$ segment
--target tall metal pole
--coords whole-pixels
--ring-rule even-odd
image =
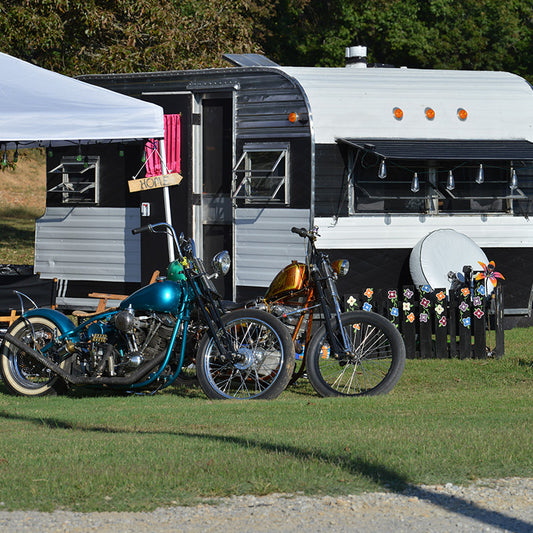
[[[169,190],[168,187],[163,187],[163,194],[165,214],[165,220],[168,224],[172,225],[172,221]],[[160,139],[159,146],[159,150],[161,162],[162,172],[164,174],[169,174],[166,163],[165,138]],[[167,241],[169,261],[170,262],[174,261],[175,258],[174,243],[173,239],[171,235],[167,234]]]

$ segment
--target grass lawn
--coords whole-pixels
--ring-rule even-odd
[[[2,183],[0,190],[0,264],[9,264],[32,265],[34,261],[34,243],[35,219],[44,214],[46,193],[45,155],[43,150],[21,150],[15,168],[0,166],[0,179]],[[8,158],[11,162],[13,157],[11,153]]]
[[[532,457],[533,371],[532,329],[516,329],[508,333],[507,355],[501,360],[409,360],[399,385],[387,396],[353,399],[320,399],[305,381],[287,390],[279,399],[272,401],[210,401],[198,389],[175,388],[152,396],[97,395],[89,390],[63,397],[29,399],[9,396],[0,384],[0,498],[4,509],[147,510],[160,506],[191,503],[234,494],[263,494],[270,493],[343,494],[369,490],[398,490],[410,483],[463,483],[475,479],[533,475]]]

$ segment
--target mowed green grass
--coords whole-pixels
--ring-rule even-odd
[[[5,167],[0,164],[0,264],[33,265],[34,259],[34,246],[35,220],[44,213],[46,196],[45,169],[45,157],[44,150],[36,149],[32,150],[20,150],[18,163]],[[8,151],[8,161],[13,162],[13,151]]]
[[[10,396],[0,384],[0,501],[3,509],[133,510],[147,510],[162,506],[193,503],[236,494],[294,493],[339,495],[369,490],[399,490],[411,483],[464,483],[475,479],[533,475],[532,448],[533,328],[507,332],[507,355],[500,360],[408,360],[400,383],[389,395],[369,398],[320,399],[305,380],[286,391],[274,401],[209,401],[198,388],[172,388],[153,396],[97,394],[93,391],[79,391],[68,396],[30,399]]]

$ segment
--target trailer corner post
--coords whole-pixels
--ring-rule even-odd
[[[168,186],[163,187],[163,195],[165,214],[165,222],[172,226],[172,218],[171,213],[170,198]],[[160,140],[160,151],[159,153],[161,161],[162,173],[164,174],[168,174],[168,168],[167,170],[166,159],[165,140],[164,138]],[[167,241],[169,261],[170,262],[174,261],[175,257],[174,246],[172,235],[167,233]]]

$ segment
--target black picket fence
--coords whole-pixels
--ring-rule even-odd
[[[407,285],[401,289],[379,289],[367,288],[362,291],[345,295],[344,299],[346,311],[358,309],[376,312],[386,317],[398,327],[405,341],[407,358],[483,358],[492,357],[501,358],[504,354],[503,299],[503,287],[500,281],[489,296],[483,280],[473,282],[471,288],[465,287],[455,290],[437,289],[433,290],[428,286],[416,287]]]

